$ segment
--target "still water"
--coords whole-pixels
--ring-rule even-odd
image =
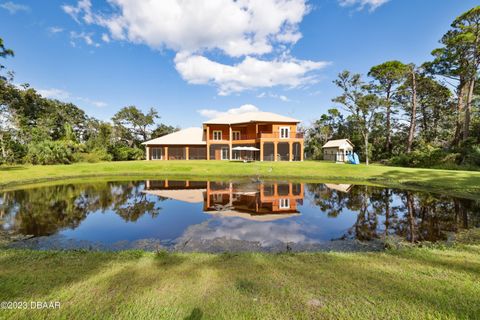
[[[403,190],[344,184],[299,183],[276,181],[202,181],[148,180],[121,182],[115,181],[79,184],[68,184],[19,190],[0,193],[0,229],[13,233],[34,236],[30,239],[16,242],[12,246],[39,249],[53,248],[57,249],[80,248],[107,250],[138,248],[154,250],[160,248],[188,251],[237,251],[250,250],[267,251],[341,249],[347,244],[349,249],[361,249],[364,244],[373,243],[387,236],[412,242],[445,240],[452,234],[462,229],[480,226],[480,202],[443,195]]]

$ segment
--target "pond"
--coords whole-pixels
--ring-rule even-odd
[[[78,248],[100,250],[111,250],[137,248],[149,250],[206,251],[212,252],[235,251],[270,251],[363,250],[381,249],[385,237],[413,242],[445,240],[459,230],[480,226],[480,201],[456,198],[450,196],[404,190],[345,184],[299,183],[288,181],[210,181],[146,180],[140,181],[105,181],[93,183],[66,184],[24,189],[0,193],[0,230],[13,234],[30,235],[30,239],[14,242],[9,246],[36,249],[67,249]]]

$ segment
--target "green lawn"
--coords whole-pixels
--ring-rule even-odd
[[[413,189],[425,189],[472,197],[480,198],[480,172],[404,168],[375,165],[367,166],[340,165],[327,162],[308,161],[302,162],[265,162],[245,163],[218,161],[132,161],[128,162],[81,163],[69,165],[35,166],[6,166],[0,167],[0,188],[12,187],[19,184],[35,183],[69,178],[109,176],[126,177],[135,176],[139,178],[151,177],[202,178],[219,178],[257,176],[275,179],[295,179],[304,181],[329,182],[344,182],[359,183],[397,187],[407,187]]]
[[[0,301],[60,301],[60,310],[0,310],[0,319],[38,319],[51,318],[74,319],[308,319],[316,318],[337,319],[477,319],[480,315],[480,244],[445,248],[411,248],[375,253],[235,254],[179,254],[126,251],[117,253],[105,252],[80,252],[76,251],[48,252],[13,250],[0,250]]]

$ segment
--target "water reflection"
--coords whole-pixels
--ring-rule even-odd
[[[13,191],[0,194],[0,229],[37,236],[63,235],[73,239],[111,243],[124,240],[154,239],[171,245],[193,241],[212,241],[216,239],[225,239],[258,243],[262,246],[272,246],[278,243],[312,244],[337,239],[355,239],[366,241],[394,235],[412,242],[445,240],[451,232],[480,225],[480,205],[478,201],[455,198],[449,196],[403,190],[343,184],[307,184],[287,182],[234,181],[226,182],[204,181],[150,180],[127,182],[102,182],[91,184],[70,184]]]
[[[186,202],[196,202],[203,203],[203,211],[210,214],[225,217],[239,217],[250,220],[261,221],[268,221],[293,217],[299,214],[297,206],[303,204],[304,192],[304,185],[299,183],[289,183],[267,182],[260,183],[240,182],[221,182],[173,181],[163,180],[165,181],[146,181],[146,188],[145,193]]]

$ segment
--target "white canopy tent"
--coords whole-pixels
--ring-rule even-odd
[[[242,160],[247,161],[252,161],[255,159],[253,155],[254,152],[260,151],[261,150],[255,147],[241,146],[239,146],[237,147],[232,148],[232,151],[240,151],[238,152],[244,151],[248,151],[251,153],[251,157],[247,159],[240,159]]]

